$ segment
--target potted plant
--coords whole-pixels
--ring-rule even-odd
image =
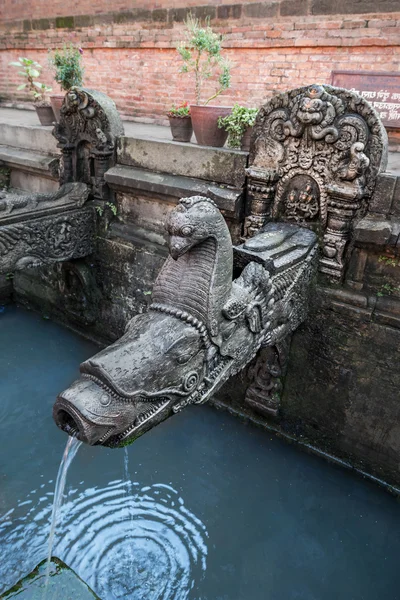
[[[190,142],[193,131],[190,112],[190,108],[187,102],[186,102],[176,107],[174,104],[170,109],[168,114],[173,140],[181,142]]]
[[[67,92],[73,87],[82,85],[84,70],[82,64],[82,59],[83,49],[74,47],[72,44],[67,45],[65,43],[62,49],[57,49],[50,53],[49,58],[49,62],[54,72],[54,76],[55,80],[60,86],[63,91]],[[58,94],[50,97],[56,119],[58,123],[60,116],[60,111],[64,97],[64,95]]]
[[[253,127],[259,110],[255,108],[247,108],[238,104],[235,104],[229,116],[218,118],[218,126],[224,129],[228,134],[228,146],[232,148],[239,148],[243,151],[249,151],[250,147],[250,140]]]
[[[41,125],[51,125],[54,121],[54,114],[51,105],[46,99],[46,97],[51,90],[51,88],[36,80],[40,75],[42,67],[38,62],[28,58],[20,57],[18,61],[12,62],[9,64],[20,69],[19,74],[26,79],[25,83],[18,86],[17,90],[22,90],[26,89],[34,98],[34,105]]]
[[[222,57],[222,35],[214,32],[211,28],[208,20],[205,27],[201,27],[199,21],[191,15],[185,21],[186,29],[186,39],[178,46],[177,50],[183,61],[181,72],[194,74],[196,104],[190,106],[192,123],[198,144],[211,146],[222,147],[227,139],[227,132],[218,128],[218,118],[230,114],[231,107],[213,106],[208,103],[215,99],[230,86],[230,63]],[[216,80],[216,88],[214,93],[202,103],[202,95],[205,81],[214,76]]]

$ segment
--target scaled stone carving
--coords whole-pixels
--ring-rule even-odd
[[[279,345],[305,318],[311,279],[315,271],[317,247],[315,234],[294,224],[268,224],[260,234],[235,249],[237,261],[241,268],[241,275],[232,282],[233,250],[229,230],[215,203],[206,197],[183,198],[169,216],[167,226],[169,237],[169,255],[154,285],[152,303],[148,312],[136,315],[128,324],[124,336],[115,343],[82,364],[80,378],[59,396],[54,406],[53,413],[56,424],[68,433],[90,444],[117,446],[141,435],[164,419],[191,404],[203,403],[216,393],[225,381],[245,367],[255,356],[260,348]]]
[[[83,182],[90,186],[92,197],[102,200],[109,199],[110,191],[104,179],[104,173],[115,164],[115,151],[116,137],[124,134],[123,126],[114,102],[106,95],[98,91],[81,88],[72,88],[66,95],[60,113],[60,122],[55,126],[53,134],[58,141],[58,146],[62,152],[61,183],[76,181]]]
[[[57,192],[50,194],[26,194],[22,195],[2,193],[0,197],[0,273],[9,273],[19,269],[38,266],[45,263],[59,262],[88,255],[93,251],[93,242],[95,234],[95,216],[93,208],[84,206],[88,198],[89,192],[88,187],[82,183],[70,183],[61,187]]]
[[[247,194],[248,214],[245,224],[245,237],[251,237],[269,220],[284,220],[312,228],[319,233],[323,250],[319,270],[339,280],[344,272],[346,247],[350,239],[354,220],[364,215],[368,207],[368,202],[373,192],[378,173],[386,168],[387,156],[387,136],[377,114],[367,101],[354,92],[328,86],[312,85],[275,96],[260,111],[256,121],[249,161]]]

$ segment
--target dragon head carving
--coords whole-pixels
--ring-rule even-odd
[[[90,444],[117,446],[134,439],[189,404],[206,402],[228,378],[242,369],[254,356],[263,343],[272,343],[274,335],[283,335],[290,325],[290,315],[284,311],[285,289],[289,289],[297,281],[293,273],[284,281],[279,274],[276,287],[273,276],[262,262],[249,261],[238,279],[232,282],[233,250],[229,231],[221,214],[213,202],[203,197],[183,198],[170,214],[166,226],[169,236],[170,253],[154,285],[152,305],[147,313],[135,316],[129,323],[122,338],[81,365],[81,377],[60,395],[54,405],[53,414],[56,424],[68,433]],[[302,256],[306,258],[315,244],[315,235],[308,231],[309,238]],[[289,236],[277,235],[277,246]],[[299,229],[294,226],[288,226],[291,237]],[[304,268],[304,264],[298,260],[298,275]],[[283,253],[294,247],[289,244]]]

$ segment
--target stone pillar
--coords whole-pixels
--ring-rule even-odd
[[[276,184],[279,178],[277,171],[269,169],[251,168],[250,166],[246,171],[248,177],[247,190],[247,208],[248,214],[245,220],[243,237],[245,239],[254,236],[271,217],[272,208],[274,200]]]
[[[323,239],[322,256],[320,260],[320,271],[332,277],[337,280],[341,280],[344,274],[345,262],[345,252],[347,244],[351,236],[353,219],[361,204],[361,198],[358,187],[353,185],[343,186],[344,187],[334,186],[327,187],[328,194],[327,211],[327,224]]]
[[[104,173],[108,170],[112,154],[108,152],[109,153],[94,153],[94,176],[92,179],[92,186],[93,196],[98,199],[107,200],[109,196],[109,190],[104,178]]]
[[[74,145],[66,145],[62,147],[62,168],[60,176],[60,184],[68,183],[74,181],[73,155],[74,149]]]

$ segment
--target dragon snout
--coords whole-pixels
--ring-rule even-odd
[[[66,390],[59,395],[53,407],[53,418],[58,427],[71,436],[76,437],[80,440],[90,445],[101,443],[108,438],[115,428],[115,421],[120,415],[115,413],[108,400],[106,403],[108,395],[92,382],[80,379],[76,381]]]
[[[171,236],[169,240],[169,252],[173,259],[176,260],[181,256],[187,252],[194,244],[193,240],[184,237],[176,236]]]
[[[109,431],[109,426],[100,426],[87,420],[82,414],[77,411],[73,404],[59,396],[53,408],[53,418],[57,426],[69,435],[78,439],[90,445],[97,444]]]

